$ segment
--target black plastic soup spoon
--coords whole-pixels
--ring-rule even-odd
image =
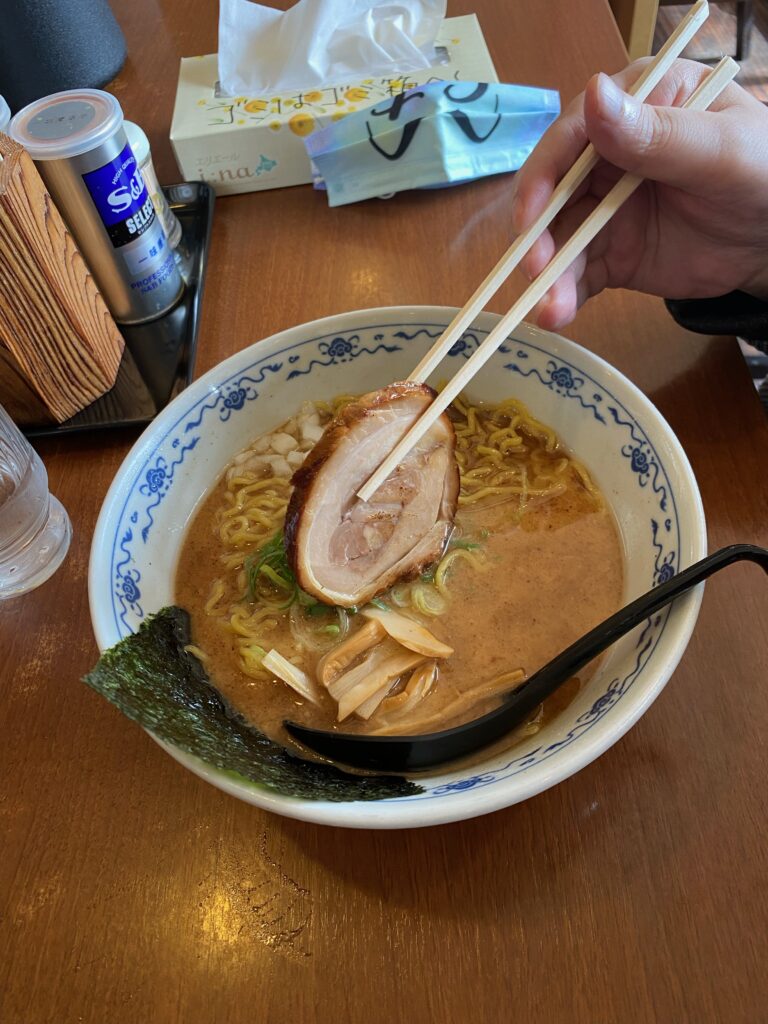
[[[750,560],[759,564],[768,574],[768,550],[750,544],[736,544],[721,549],[672,577],[618,611],[567,648],[523,683],[504,696],[499,707],[479,718],[451,729],[422,735],[364,736],[312,729],[287,720],[284,724],[289,734],[305,746],[325,757],[357,768],[393,772],[412,771],[427,768],[468,755],[496,741],[525,720],[530,713],[582,667],[647,618],[719,570],[739,560]]]

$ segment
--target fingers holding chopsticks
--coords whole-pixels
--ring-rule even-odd
[[[650,62],[649,57],[635,62],[614,76],[596,74],[589,82],[586,90],[574,99],[545,134],[523,167],[515,176],[514,189],[513,228],[520,233],[543,211],[556,184],[575,161],[595,132],[603,143],[607,141],[606,126],[621,121],[621,112],[616,109],[619,97],[626,98],[630,112],[648,105],[666,107],[679,107],[711,69],[706,66],[689,60],[677,60],[665,77],[653,90],[645,104],[633,100],[626,92],[637,80]],[[713,111],[719,110],[728,105],[728,95],[737,88],[732,86],[711,106]],[[587,191],[589,180],[574,194],[574,201]],[[687,116],[694,117],[695,113],[689,111]],[[619,177],[616,173],[611,184]],[[623,170],[635,169],[622,166]]]
[[[728,100],[722,95],[707,112],[684,110],[674,104],[641,103],[627,94],[607,75],[601,74],[591,80],[584,96],[584,115],[587,134],[601,157],[610,164],[653,181],[679,188],[693,189],[698,179],[702,186],[722,154],[725,126],[717,123],[717,112],[727,108]],[[699,82],[693,79],[688,90],[678,89],[679,94],[690,92]],[[691,75],[692,79],[705,77],[706,69],[702,67],[699,75]]]
[[[608,285],[605,252],[609,236],[604,230],[595,239],[574,261],[563,273],[533,310],[530,318],[546,330],[558,330],[570,322],[587,299],[598,293]],[[524,262],[523,269],[529,279],[533,280],[546,266],[556,253],[598,204],[599,200],[593,196],[584,196],[566,209],[559,217],[551,232],[539,241]]]
[[[553,190],[551,180],[546,191],[551,193],[544,209],[516,238],[475,290],[409,376],[412,381],[425,381],[436,368],[502,284],[520,263],[530,248],[570,201],[585,193],[581,187],[600,161],[592,144],[586,146],[576,160],[560,178]],[[696,0],[655,56],[637,71],[637,77],[628,87],[629,91],[641,100],[647,98],[673,66],[675,61],[707,18],[709,11],[707,0]],[[726,75],[732,76],[737,67],[732,60],[730,65],[720,66],[712,71],[713,77],[707,88],[708,93],[723,83]],[[552,175],[552,182],[556,177],[556,167]],[[534,299],[526,313],[536,304]]]
[[[598,75],[555,123],[518,174],[513,214],[515,228],[522,231],[541,214],[563,169],[590,140],[601,159],[521,262],[523,271],[532,281],[626,169],[646,179],[641,187],[556,282],[532,313],[542,328],[559,329],[570,321],[583,301],[606,287],[628,287],[671,298],[721,294],[750,280],[766,250],[755,258],[756,224],[765,222],[763,180],[768,151],[768,110],[737,85],[729,85],[706,112],[678,108],[711,70],[695,62],[678,60],[650,95],[650,103],[640,103],[625,92],[647,64],[639,61],[617,76]],[[733,259],[721,258],[730,249]]]
[[[574,234],[561,248],[543,271],[498,321],[477,348],[394,447],[357,493],[362,501],[368,502],[406,454],[469,383],[538,303],[642,185],[642,177],[626,172]],[[423,379],[423,374],[432,370],[445,353],[447,343],[463,325],[472,321],[485,298],[495,293],[545,226],[551,222],[580,184],[597,165],[593,146],[588,146],[558,184],[547,208],[528,230],[516,240],[449,325],[414,371],[410,379]],[[724,57],[686,100],[686,106],[696,110],[705,110],[716,99],[738,71],[738,66],[730,57]],[[689,13],[638,83],[649,92],[668,69],[674,46],[681,45],[681,29],[688,30],[698,17],[707,16],[707,0],[698,0]]]

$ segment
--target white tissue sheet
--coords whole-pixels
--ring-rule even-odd
[[[257,96],[334,84],[343,84],[371,75],[422,70],[434,63],[434,43],[446,11],[446,0],[303,0],[285,12],[244,0],[220,0],[219,37],[219,74],[222,90],[227,94]]]

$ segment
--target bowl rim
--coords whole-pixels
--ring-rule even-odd
[[[676,602],[675,633],[666,635],[664,663],[631,701],[626,702],[609,725],[599,724],[562,751],[535,775],[522,774],[500,780],[498,785],[450,793],[451,799],[396,798],[382,801],[311,801],[277,794],[248,781],[240,782],[149,733],[156,742],[179,763],[220,790],[263,809],[308,822],[362,829],[427,827],[481,816],[526,800],[575,774],[615,744],[645,713],[663,689],[682,658],[696,623],[705,587],[703,583]],[[141,433],[121,462],[103,500],[92,537],[88,576],[89,606],[92,626],[100,652],[117,642],[96,597],[103,575],[100,566],[104,559],[108,525],[132,465],[149,448],[155,449],[175,426],[184,403],[215,390],[221,382],[265,345],[278,339],[285,347],[294,344],[311,331],[320,335],[359,326],[360,317],[399,318],[392,323],[420,323],[432,318],[449,323],[458,307],[430,305],[394,305],[352,310],[326,316],[287,328],[256,341],[218,362],[175,397]],[[667,420],[638,386],[605,359],[574,340],[525,322],[513,331],[532,341],[551,339],[571,350],[576,359],[584,355],[611,385],[618,380],[635,403],[635,411],[657,425],[666,442],[693,513],[688,527],[694,561],[705,556],[707,548],[706,522],[699,488],[687,455]],[[498,321],[502,315],[485,310],[470,325],[482,330]]]

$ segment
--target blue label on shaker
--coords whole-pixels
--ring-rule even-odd
[[[131,279],[131,288],[143,294],[155,291],[170,277],[177,273],[173,255],[167,244],[163,227],[159,221],[131,147],[127,144],[117,158],[82,176],[114,248],[120,251]]]
[[[155,217],[154,208],[130,146],[126,145],[118,157],[103,166],[83,175],[83,179],[115,248],[130,243],[143,234],[151,225]]]

